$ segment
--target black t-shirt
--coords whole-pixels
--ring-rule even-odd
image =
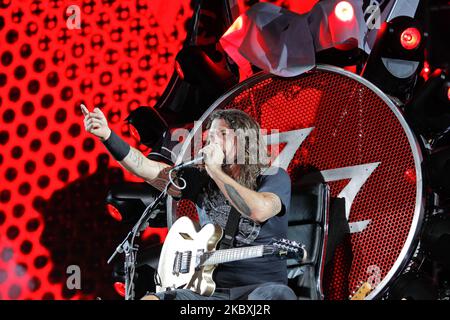
[[[290,177],[284,169],[272,166],[257,178],[257,191],[274,193],[279,197],[282,203],[282,210],[275,216],[259,224],[244,216],[240,216],[239,228],[234,243],[234,247],[268,244],[274,239],[287,238],[288,216],[291,193],[291,184]],[[286,262],[275,257],[268,257],[255,258],[221,264],[217,268],[214,274],[214,279],[218,288],[231,288],[269,282],[287,283],[287,271]],[[213,223],[225,228],[231,207],[228,201],[211,178],[207,175],[206,171],[195,168],[185,168],[181,175],[186,181],[186,187],[183,191],[182,198],[191,200],[196,204],[200,225],[203,226],[208,223]]]

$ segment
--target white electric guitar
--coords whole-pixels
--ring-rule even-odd
[[[293,259],[302,260],[306,259],[306,249],[298,243],[285,239],[277,240],[268,245],[261,245],[220,250],[215,249],[223,235],[222,227],[212,224],[206,224],[199,232],[196,225],[187,217],[180,217],[171,227],[162,248],[158,269],[156,292],[161,292],[171,289],[182,288],[191,290],[202,295],[209,296],[213,294],[216,286],[212,278],[214,270],[217,264],[228,262],[266,256],[277,256],[283,259]]]

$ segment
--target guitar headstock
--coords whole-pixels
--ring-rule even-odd
[[[350,297],[350,300],[364,300],[365,298],[373,289],[370,283],[368,282],[364,282],[359,288],[355,294]]]
[[[273,255],[277,256],[284,259],[294,259],[300,261],[305,260],[307,256],[307,253],[304,245],[300,244],[295,241],[290,240],[286,239],[274,239],[271,245],[273,249]]]

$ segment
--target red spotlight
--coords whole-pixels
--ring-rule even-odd
[[[354,11],[353,7],[349,2],[345,1],[341,1],[335,6],[335,10],[334,11],[337,18],[343,22],[348,22],[352,20],[354,16]]]
[[[421,38],[421,34],[420,32],[417,28],[411,27],[403,31],[400,38],[400,41],[403,47],[408,50],[413,50],[420,46]]]
[[[450,102],[450,85],[447,89],[447,97]]]
[[[129,127],[131,135],[138,141],[140,142],[140,136],[138,130],[131,124],[129,124]]]
[[[159,237],[159,243],[163,243],[168,233],[168,229],[166,228],[159,228],[147,227],[143,232],[141,236],[141,238],[144,242],[145,241],[149,239],[153,236],[156,236],[158,239]]]
[[[125,284],[121,282],[115,282],[114,284],[114,288],[115,290],[120,296],[125,297]]]
[[[107,208],[108,212],[114,219],[118,221],[122,221],[122,216],[118,209],[111,204],[107,204]]]

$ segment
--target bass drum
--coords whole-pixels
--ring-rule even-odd
[[[351,233],[346,242],[337,248],[332,261],[325,269],[323,287],[326,299],[335,300],[348,299],[350,293],[357,290],[362,282],[370,282],[375,288],[365,299],[379,299],[398,274],[402,272],[416,248],[424,214],[423,185],[421,167],[422,159],[418,143],[399,110],[385,94],[368,81],[354,74],[333,66],[318,66],[313,70],[295,78],[282,78],[266,73],[259,73],[241,83],[218,99],[196,124],[181,149],[179,160],[191,152],[191,142],[196,133],[200,132],[203,122],[213,110],[233,108],[242,110],[258,121],[263,129],[279,131],[280,166],[287,168],[292,179],[302,179],[311,167],[320,171],[330,187],[332,196],[345,198],[347,217]],[[196,219],[196,208],[187,200],[176,202],[168,197],[168,226],[178,217],[186,215]]]

